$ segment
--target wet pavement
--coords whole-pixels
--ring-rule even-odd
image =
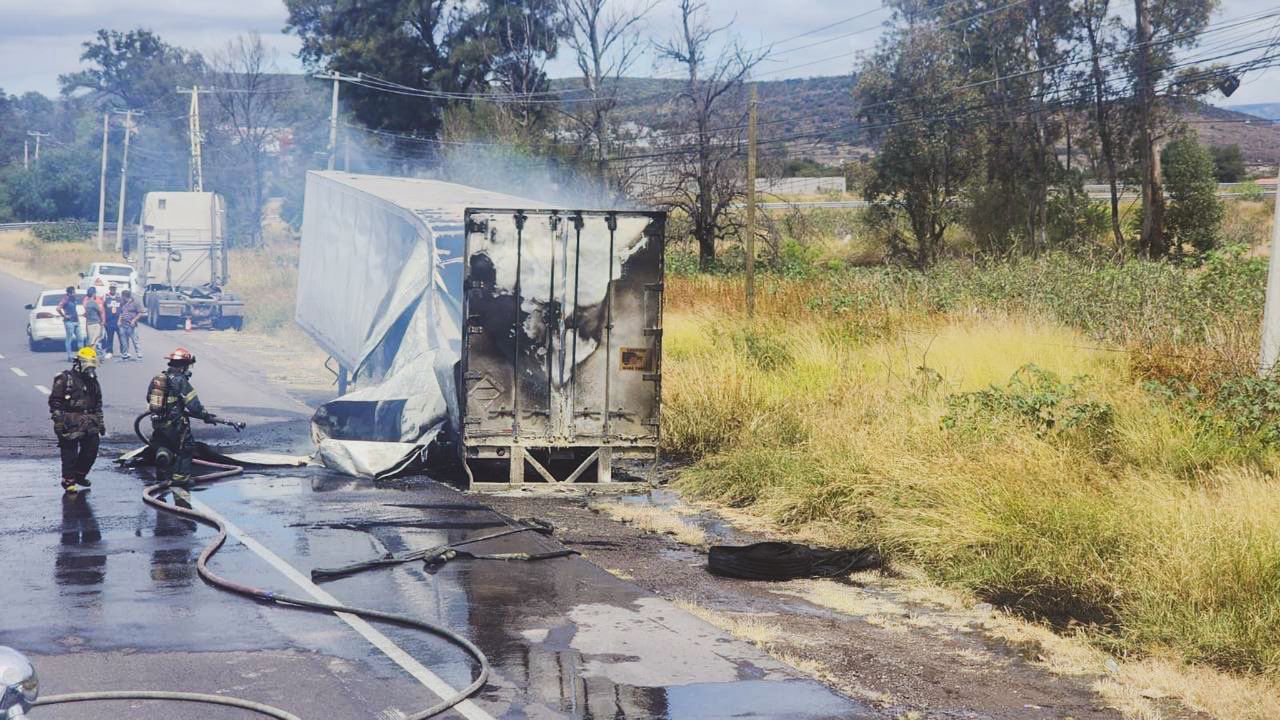
[[[52,483],[34,481],[49,473],[46,461],[0,463],[0,507],[10,508],[0,520],[0,578],[5,610],[0,616],[0,643],[21,648],[35,658],[46,693],[112,689],[173,689],[230,694],[279,705],[306,718],[398,718],[433,703],[434,695],[392,658],[333,615],[263,605],[213,589],[197,577],[193,561],[214,531],[145,507],[138,498],[144,481],[132,472],[102,471],[87,495],[65,498]],[[819,718],[872,717],[871,712],[581,558],[567,557],[532,563],[458,559],[431,573],[418,562],[324,582],[322,588],[348,604],[416,615],[456,628],[486,651],[494,668],[492,681],[462,714],[472,718]],[[474,498],[427,480],[391,490],[316,470],[288,470],[224,480],[193,492],[193,502],[213,509],[305,577],[313,567],[328,567],[487,534],[509,522]],[[439,639],[397,627],[379,626],[386,638],[455,689],[468,683],[473,667],[465,654]],[[304,594],[278,568],[241,542],[231,540],[212,562],[223,576],[285,593]],[[558,541],[530,532],[469,546],[476,553],[541,552],[560,548]],[[130,718],[238,717],[202,707],[135,703]],[[55,707],[31,717],[102,718],[104,706]]]
[[[133,421],[144,408],[149,380],[166,366],[162,356],[181,344],[196,353],[193,382],[206,406],[221,417],[249,422],[256,441],[265,442],[278,452],[310,452],[306,429],[313,410],[271,382],[262,371],[247,364],[233,352],[211,341],[211,331],[159,331],[140,324],[138,329],[144,360],[123,361],[119,356],[104,361],[98,372],[104,396],[104,414],[109,435],[102,440],[109,446],[134,443]],[[69,367],[61,343],[47,345],[34,352],[27,348],[26,328],[28,313],[22,306],[34,301],[43,287],[0,272],[0,459],[57,455],[47,403],[48,393],[57,374]],[[241,442],[244,438],[228,427],[194,424],[199,440]]]
[[[239,449],[306,452],[309,408],[269,381],[265,373],[196,333],[141,331],[147,363],[107,363],[100,371],[109,430],[89,493],[69,498],[62,494],[44,390],[65,364],[62,351],[33,353],[26,350],[22,304],[35,297],[38,286],[0,275],[0,379],[0,624],[0,644],[19,648],[35,660],[45,694],[106,690],[147,689],[218,693],[270,703],[304,718],[402,718],[437,701],[436,692],[467,685],[475,668],[463,652],[439,638],[393,626],[356,627],[331,614],[269,606],[215,589],[198,578],[194,561],[215,531],[142,504],[143,475],[114,468],[106,456],[132,446],[132,424],[163,350],[184,343],[199,355],[194,382],[211,410],[252,423],[246,435],[196,424],[196,438]],[[308,571],[492,533],[510,523],[476,497],[424,479],[388,488],[311,468],[248,474],[199,488],[191,499],[232,521],[246,537],[230,540],[211,564],[224,577],[290,594],[329,592],[344,603],[420,617],[456,629],[484,649],[494,669],[490,682],[473,701],[445,716],[470,718],[849,718],[874,716],[869,711],[645,591],[576,556],[530,563],[458,559],[431,573],[419,563],[384,568],[306,588]],[[140,720],[249,717],[241,711],[172,703],[114,702],[37,708],[30,717],[75,720],[116,716]],[[560,543],[532,532],[467,547],[477,553],[555,550]]]

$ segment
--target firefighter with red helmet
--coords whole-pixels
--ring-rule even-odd
[[[190,381],[192,366],[196,360],[194,354],[180,346],[167,355],[168,367],[151,380],[147,398],[152,424],[153,433],[151,441],[156,453],[157,480],[180,486],[190,486],[194,445],[189,420],[191,416],[212,424],[216,416],[205,409]]]

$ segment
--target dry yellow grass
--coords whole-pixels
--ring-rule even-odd
[[[615,520],[626,523],[647,532],[669,535],[682,544],[700,548],[708,546],[708,538],[705,531],[683,519],[681,514],[670,510],[650,506],[626,504],[611,502],[601,502],[593,507]]]
[[[902,314],[852,327],[844,318],[804,310],[820,283],[779,281],[752,324],[738,313],[736,285],[719,279],[674,279],[667,328],[663,432],[669,451],[695,461],[678,483],[687,492],[769,520],[789,535],[834,544],[875,544],[899,561],[921,568],[931,579],[1058,620],[1074,619],[1084,638],[1126,653],[1173,653],[1190,661],[1258,673],[1264,684],[1280,682],[1280,498],[1275,479],[1280,457],[1264,446],[1245,446],[1205,430],[1193,417],[1146,391],[1129,373],[1127,358],[1058,324],[1032,317],[990,313]],[[1029,361],[1074,385],[1073,401],[1107,404],[1109,421],[1095,430],[1044,429],[1029,421],[993,416],[987,424],[944,427],[949,396],[1004,383]],[[1049,629],[1006,631],[1062,672],[1095,672],[1106,656],[1077,642],[1058,650]],[[862,608],[862,613],[909,627],[910,621]]]
[[[781,631],[776,625],[769,622],[768,616],[744,613],[727,613],[715,611],[691,601],[677,600],[672,603],[685,611],[739,639],[745,640],[756,646],[765,647],[781,638]]]
[[[37,243],[27,230],[0,231],[0,269],[18,277],[53,288],[63,287],[73,284],[78,280],[77,273],[87,270],[92,262],[119,262],[120,256],[110,251],[98,251],[90,242],[72,243]]]
[[[1229,675],[1196,667],[1189,667],[1170,660],[1151,658],[1142,661],[1122,664],[1114,676],[1099,680],[1094,687],[1110,706],[1120,710],[1126,717],[1141,720],[1162,720],[1161,701],[1174,701],[1189,709],[1220,720],[1274,720],[1280,716],[1280,693],[1274,685],[1252,678]]]

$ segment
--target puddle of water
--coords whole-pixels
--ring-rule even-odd
[[[731,544],[739,542],[739,535],[730,524],[713,513],[697,509],[685,503],[677,492],[664,488],[656,488],[646,492],[621,495],[616,500],[618,504],[649,507],[670,511],[673,516],[688,525],[699,528],[705,532],[711,540],[724,544]]]

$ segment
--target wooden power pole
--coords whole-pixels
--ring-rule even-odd
[[[1138,102],[1141,164],[1142,176],[1142,222],[1140,243],[1145,254],[1149,257],[1159,257],[1165,253],[1164,224],[1165,204],[1163,194],[1161,160],[1156,138],[1155,113],[1156,94],[1154,84],[1155,69],[1152,64],[1152,29],[1149,4],[1150,0],[1135,0],[1136,56],[1136,91]]]
[[[1269,260],[1269,269],[1266,288],[1260,359],[1260,374],[1265,377],[1272,374],[1280,355],[1280,172],[1278,172],[1275,199],[1275,211],[1273,220],[1271,253]]]
[[[754,315],[755,296],[754,270],[755,260],[756,200],[757,148],[757,89],[753,83],[750,94],[748,133],[746,231],[745,241],[746,307],[748,318]]]
[[[203,192],[202,145],[202,133],[200,124],[199,96],[202,91],[197,85],[190,88],[178,88],[177,92],[181,94],[191,94],[191,99],[188,116],[190,152],[189,171],[189,189],[194,192]]]

